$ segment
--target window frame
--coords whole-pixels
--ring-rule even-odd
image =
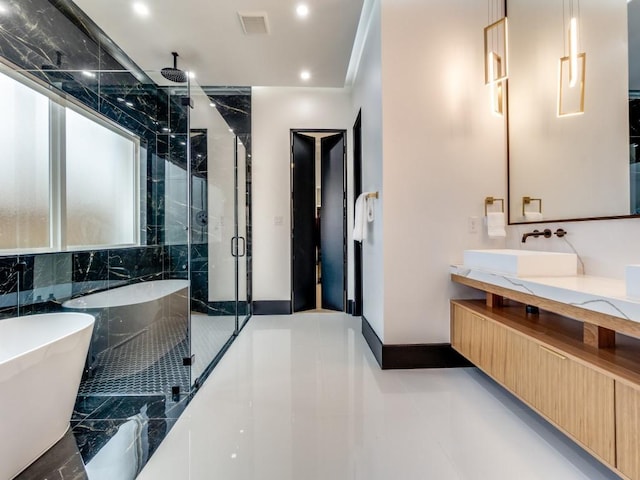
[[[54,253],[76,251],[101,250],[112,248],[134,247],[141,245],[141,203],[140,192],[141,170],[141,146],[140,137],[103,115],[91,109],[74,98],[61,92],[54,87],[26,71],[20,69],[6,60],[0,57],[0,73],[47,97],[49,104],[49,245],[45,247],[0,249],[0,257],[21,254]],[[133,177],[132,181],[134,218],[133,223],[133,243],[82,245],[68,246],[66,236],[67,221],[66,150],[66,112],[67,108],[106,129],[125,138],[133,143]]]

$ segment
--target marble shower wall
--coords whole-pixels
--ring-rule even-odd
[[[193,306],[195,310],[212,314],[226,314],[229,307],[208,303],[208,247],[206,227],[199,225],[197,216],[207,215],[196,203],[188,207],[186,196],[167,183],[169,170],[186,169],[188,111],[181,101],[188,93],[186,86],[160,87],[121,50],[70,0],[4,0],[8,13],[0,23],[0,56],[15,67],[45,82],[61,94],[74,99],[137,135],[146,156],[146,179],[141,192],[145,199],[141,216],[141,243],[146,246],[118,249],[97,249],[84,252],[0,257],[0,319],[17,313],[18,291],[22,313],[52,308],[65,299],[126,283],[158,278],[188,278],[187,237],[185,227],[191,209],[193,231],[192,262]],[[217,104],[216,110],[247,147],[249,169],[251,160],[251,89],[246,87],[202,87],[211,100]],[[194,183],[207,180],[207,133],[194,130],[191,134]],[[247,213],[247,272],[251,273],[251,209]],[[57,276],[46,277],[44,265],[56,266]],[[247,201],[250,206],[251,177],[247,174]]]
[[[184,199],[166,198],[166,172],[169,162],[186,169],[187,111],[180,98],[188,93],[186,89],[159,87],[141,70],[69,0],[6,0],[4,4],[8,12],[0,23],[0,56],[17,70],[25,72],[49,85],[61,95],[73,99],[106,117],[139,137],[142,151],[147,153],[141,171],[146,180],[140,191],[144,194],[140,237],[144,246],[129,248],[96,249],[88,251],[0,257],[0,318],[18,314],[55,310],[65,299],[128,283],[173,277],[169,265],[179,263],[179,259],[171,260],[176,248],[165,247],[165,232],[168,223],[186,225],[186,218],[166,219],[167,204],[180,202],[186,207]],[[185,233],[182,243],[187,241]]]

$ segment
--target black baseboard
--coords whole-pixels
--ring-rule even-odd
[[[236,301],[218,301],[216,302],[208,302],[203,306],[201,301],[197,306],[192,305],[192,310],[207,314],[210,316],[233,316],[236,312]],[[238,316],[246,316],[248,313],[248,304],[245,300],[238,303]]]
[[[384,345],[379,338],[364,316],[362,316],[362,333],[378,363],[383,370],[390,369],[440,368],[455,368],[473,366],[469,361],[453,349],[449,343],[432,344]]]
[[[348,300],[347,303],[347,308],[346,313],[352,315],[354,312],[354,301],[352,300]]]
[[[253,309],[252,314],[255,315],[288,315],[292,313],[292,308],[291,301],[269,300],[263,301],[253,301],[252,305]]]
[[[370,348],[379,365],[382,367],[383,363],[382,355],[383,349],[383,344],[369,323],[363,315],[362,318],[362,334]]]

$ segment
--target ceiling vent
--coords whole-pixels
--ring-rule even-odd
[[[245,34],[249,35],[260,34],[269,34],[269,26],[266,13],[262,12],[238,12],[239,17]]]

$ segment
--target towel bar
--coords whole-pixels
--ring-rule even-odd
[[[538,213],[542,213],[542,199],[540,198],[534,198],[526,196],[522,198],[522,215],[525,216],[525,205],[528,205],[535,201],[539,202],[539,206]]]
[[[501,198],[487,197],[485,199],[485,215],[486,217],[488,212],[487,210],[489,205],[493,205],[495,201],[496,202],[501,202],[501,212],[504,213],[504,199]]]

